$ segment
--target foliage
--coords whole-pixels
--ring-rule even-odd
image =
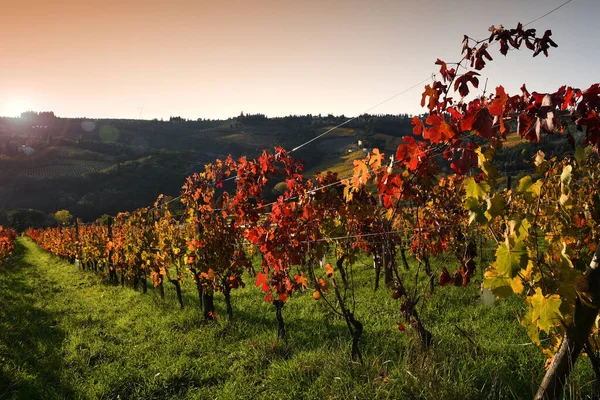
[[[43,212],[39,210],[31,209],[16,209],[9,212],[7,216],[8,225],[13,228],[19,232],[24,232],[28,227],[36,228],[40,228],[49,225],[48,216]]]
[[[54,218],[61,224],[66,224],[72,221],[73,217],[69,211],[67,210],[60,210],[55,213],[54,214]]]
[[[363,160],[354,160],[353,177],[339,181],[335,173],[318,174],[314,180],[304,180],[302,165],[280,146],[253,159],[228,157],[206,165],[204,172],[188,177],[182,189],[185,221],[181,230],[166,227],[178,224],[168,210],[158,211],[162,197],[153,209],[143,208],[118,216],[115,239],[108,241],[89,227],[78,233],[74,244],[65,244],[44,232],[31,234],[43,247],[65,256],[103,258],[108,250],[113,266],[123,277],[145,285],[148,274],[160,288],[171,262],[177,265],[177,282],[182,278],[181,257],[185,253],[185,266],[196,284],[205,309],[205,320],[215,319],[213,295],[220,290],[226,297],[228,317],[232,318],[230,289],[241,286],[244,268],[254,275],[244,239],[261,255],[261,269],[253,278],[267,302],[275,305],[279,339],[286,338],[282,310],[293,294],[309,291],[345,321],[352,338],[352,358],[361,359],[358,343],[364,328],[349,300],[356,288],[348,277],[361,249],[374,257],[376,290],[382,268],[404,321],[418,333],[423,348],[433,346],[433,335],[420,316],[419,306],[435,292],[437,273],[441,274],[437,285],[467,286],[475,275],[478,247],[484,239],[496,242],[495,259],[485,271],[484,286],[500,298],[512,293],[523,295],[527,310],[520,319],[533,343],[544,346],[544,353],[552,357],[562,339],[576,332],[587,341],[590,332],[576,321],[578,308],[587,307],[597,316],[599,284],[589,278],[589,264],[597,250],[600,200],[594,186],[599,174],[596,154],[600,149],[600,83],[583,90],[564,85],[553,93],[530,92],[523,84],[520,95],[509,95],[501,85],[492,94],[473,96],[472,89],[479,87],[480,72],[492,58],[488,50],[490,42],[498,42],[503,56],[511,49],[528,48],[536,56],[556,46],[549,30],[541,36],[519,24],[515,29],[492,27],[489,39],[477,41],[464,36],[462,60],[452,65],[437,59],[442,79],[426,86],[420,103],[430,111],[426,118],[413,117],[413,134],[405,136],[389,163],[377,148]],[[576,141],[570,127],[580,129],[584,147],[578,147],[574,157],[547,159],[542,151],[535,156],[536,174],[523,176],[515,186],[500,190],[499,175],[492,160],[507,140],[512,121],[518,134],[527,141],[540,143],[546,134],[563,133],[575,148]],[[413,271],[415,282],[424,274],[428,286],[408,291],[406,279],[398,270],[396,252],[399,246],[402,264],[410,271],[407,252],[419,262]],[[270,204],[263,195],[268,184],[275,179],[286,181],[286,191]],[[435,269],[431,260],[454,253],[459,265],[452,277],[443,259]],[[322,261],[331,245],[336,248],[335,267]],[[264,123],[265,117],[246,117],[253,123]],[[82,242],[82,235],[90,233],[97,239]],[[600,345],[593,331],[594,346]],[[447,167],[451,173],[440,173]]]
[[[0,267],[2,266],[8,256],[13,252],[15,243],[17,236],[16,232],[10,229],[5,228],[0,225]]]
[[[423,320],[435,322],[436,347],[431,351],[421,351],[410,327],[403,333],[396,328],[397,306],[386,291],[372,292],[372,269],[362,265],[368,258],[360,257],[355,271],[357,315],[361,315],[366,326],[363,350],[363,364],[350,363],[339,355],[348,351],[344,320],[330,313],[322,300],[316,302],[309,296],[294,296],[288,300],[288,326],[295,327],[288,337],[289,345],[276,344],[271,324],[272,306],[260,301],[261,291],[252,284],[253,279],[245,275],[246,287],[232,292],[235,313],[240,316],[238,323],[231,325],[224,319],[208,325],[199,324],[200,315],[194,306],[180,310],[171,284],[166,289],[166,304],[161,303],[158,290],[150,289],[147,295],[105,284],[100,276],[74,270],[73,265],[42,251],[27,239],[18,239],[15,263],[0,275],[0,290],[6,300],[0,312],[0,350],[4,357],[0,370],[0,396],[23,398],[153,398],[170,399],[193,398],[276,398],[337,399],[442,398],[455,399],[530,398],[542,374],[543,355],[533,346],[521,346],[529,341],[523,328],[514,323],[514,310],[521,311],[523,306],[517,297],[511,297],[490,307],[482,304],[478,286],[439,290],[422,310]],[[591,393],[592,372],[586,363],[580,363],[566,392],[583,399]],[[184,303],[192,304],[196,293],[184,292]],[[224,314],[226,309],[217,302],[217,312]],[[467,333],[473,345],[456,327]]]

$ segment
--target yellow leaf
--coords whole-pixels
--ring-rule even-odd
[[[539,337],[539,330],[536,323],[533,320],[531,307],[524,316],[522,320],[521,319],[521,324],[527,329],[527,333],[532,342],[537,345],[541,345]]]
[[[559,309],[562,301],[559,295],[554,295],[544,296],[541,289],[537,287],[535,294],[527,298],[527,301],[531,304],[532,312],[532,321],[537,323],[538,328],[548,333],[554,327],[560,325],[562,315]]]
[[[381,166],[384,155],[383,153],[380,153],[379,149],[375,148],[374,148],[371,155],[370,154],[369,162],[369,166],[373,169],[375,170],[380,168]]]

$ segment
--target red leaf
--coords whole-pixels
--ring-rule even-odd
[[[533,56],[534,57],[543,52],[546,57],[548,56],[548,50],[550,46],[554,47],[558,47],[556,43],[549,38],[552,34],[551,30],[547,30],[542,38],[537,38],[535,41],[535,50]]]
[[[449,107],[446,111],[450,113],[452,119],[457,120],[459,120],[463,118],[463,114],[457,110],[456,109],[455,107]]]
[[[479,48],[475,48],[472,52],[470,57],[471,61],[471,67],[475,67],[475,69],[480,70],[484,68],[486,64],[484,58],[492,61],[492,58],[487,51],[487,47],[488,47],[487,43],[483,43]]]
[[[278,297],[280,301],[282,301],[284,304],[287,300],[288,296],[288,292],[282,292],[284,293],[279,293]]]
[[[518,116],[518,123],[517,130],[521,137],[525,138],[530,141],[535,142],[539,141],[540,138],[536,135],[535,126],[533,123],[533,119],[529,115],[523,114]]]
[[[434,89],[431,85],[427,85],[426,87],[425,85],[425,90],[422,95],[421,103],[421,107],[425,107],[427,97],[429,97],[429,101],[427,103],[427,108],[431,111],[436,107],[438,103],[439,95],[438,91]]]
[[[264,284],[265,286],[266,284],[268,289],[267,279],[268,278],[267,274],[265,274],[261,272],[260,272],[256,274],[256,278],[255,285],[257,287],[262,285],[264,291]]]
[[[424,145],[417,143],[415,139],[411,136],[404,136],[403,141],[407,144],[399,144],[396,154],[396,160],[403,162],[412,172],[418,169],[420,161],[425,155],[424,149]]]
[[[600,83],[596,83],[591,86],[583,92],[582,96],[582,100],[580,104],[577,109],[578,113],[583,114],[589,110],[596,110],[600,109]]]
[[[505,92],[503,86],[498,86],[496,89],[496,95],[490,106],[488,107],[489,111],[492,116],[498,116],[500,123],[500,132],[504,134],[505,130],[504,122],[503,118],[506,105],[508,103],[509,97]]]
[[[417,116],[416,116],[412,118],[411,124],[414,126],[413,130],[413,134],[419,136],[423,135],[422,134],[424,129],[424,125],[422,119]]]
[[[467,84],[470,82],[474,88],[478,88],[479,81],[477,77],[475,77],[480,75],[474,71],[470,71],[462,75],[457,78],[454,83],[454,91],[458,90],[461,96],[464,97],[469,94],[469,89]]]
[[[596,112],[592,111],[584,118],[581,118],[576,121],[577,127],[586,127],[586,135],[584,138],[584,143],[593,146],[596,152],[600,152],[600,117]]]
[[[475,130],[477,135],[488,139],[491,141],[495,141],[495,136],[493,126],[493,120],[487,108],[483,108],[477,109],[468,112],[460,124],[460,129],[463,131],[468,131]]]
[[[532,96],[531,95],[528,91],[525,84],[524,83],[520,89],[524,98],[528,98]]]
[[[432,125],[424,130],[423,137],[424,139],[428,139],[431,143],[440,143],[448,141],[457,136],[457,134],[453,126],[449,124],[441,118],[436,114],[430,114],[426,121],[427,125]]]
[[[440,286],[444,286],[448,284],[451,280],[450,274],[449,273],[445,266],[444,268],[443,266],[442,272],[440,276],[439,284]]]
[[[461,149],[462,153],[461,157],[456,161],[451,163],[451,167],[457,174],[464,175],[469,171],[471,167],[476,167],[478,164],[478,158],[475,152],[471,143],[469,143],[466,148]]]
[[[577,100],[582,94],[580,90],[578,89],[574,89],[570,87],[568,87],[565,92],[561,106],[561,110],[565,110],[569,107],[571,107],[575,105]]]
[[[447,64],[443,61],[439,59],[435,62],[436,65],[440,65],[440,72],[445,82],[446,81],[452,81],[454,78],[456,74],[455,75],[455,70],[454,68],[450,69],[447,68]]]

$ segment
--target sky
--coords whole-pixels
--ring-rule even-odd
[[[21,0],[4,2],[0,14],[0,115],[8,116],[28,110],[51,111],[62,117],[113,118],[229,118],[243,113],[262,113],[272,117],[294,114],[329,114],[354,116],[426,79],[439,69],[433,64],[438,57],[448,62],[459,61],[463,34],[479,38],[488,37],[488,26],[502,24],[507,28],[531,21],[561,4],[566,0],[367,0],[258,0],[254,1],[156,0]],[[482,72],[482,82],[488,77],[488,91],[502,84],[509,93],[518,93],[518,89],[525,81],[529,89],[544,92],[554,91],[563,84],[584,88],[599,81],[600,0],[573,0],[568,4],[530,26],[541,31],[552,29],[554,41],[559,45],[547,58],[541,55],[533,59],[530,51],[510,52],[507,58],[500,54],[496,45],[490,52],[494,58]],[[425,113],[419,104],[425,83],[370,111],[374,114]]]

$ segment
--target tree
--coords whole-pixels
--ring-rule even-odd
[[[47,215],[43,212],[39,210],[29,209],[16,209],[9,212],[7,217],[8,221],[8,225],[13,228],[19,232],[24,232],[28,227],[36,228],[40,228],[47,225]]]
[[[71,214],[68,210],[60,210],[55,213],[54,214],[54,218],[62,225],[68,224],[69,223],[73,220],[73,216]]]

